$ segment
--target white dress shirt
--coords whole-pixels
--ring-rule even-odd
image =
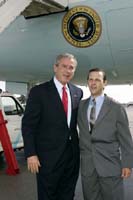
[[[68,85],[65,85],[67,94],[68,96],[68,107],[67,120],[68,126],[70,126],[71,114],[71,109],[72,111],[71,104],[71,100],[70,91]],[[54,77],[54,82],[60,96],[60,97],[62,101],[62,89],[64,85],[63,85],[58,81],[56,77]]]

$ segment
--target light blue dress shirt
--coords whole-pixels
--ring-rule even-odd
[[[104,97],[105,99],[104,94],[101,94],[101,95],[95,98],[96,104],[96,120],[99,114],[104,101]],[[90,112],[93,105],[93,101],[92,100],[94,99],[91,95],[88,107],[87,113],[88,123],[90,120]]]

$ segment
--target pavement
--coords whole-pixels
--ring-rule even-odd
[[[13,200],[37,200],[36,182],[36,178],[35,175],[32,174],[27,171],[26,160],[25,162],[23,150],[19,151],[21,152],[16,152],[16,156],[19,164],[20,170],[20,174],[14,176],[10,176],[5,173],[6,165],[3,155],[0,160],[0,199],[3,200],[9,200],[10,198]],[[124,181],[125,193],[125,200],[133,200],[133,172],[131,176],[131,177],[127,179]],[[75,195],[75,199],[73,200],[83,200],[83,197],[81,183],[81,178],[80,175],[77,183]]]
[[[0,156],[0,200],[10,200],[8,199],[17,200],[37,200],[36,182],[36,178],[35,175],[32,174],[27,171],[26,160],[25,162],[24,153],[23,150],[19,151],[15,152],[16,156],[20,169],[20,174],[13,176],[5,175],[6,163],[4,159],[4,155]],[[125,194],[125,200],[133,200],[133,172],[131,176],[131,177],[127,179],[124,180]],[[75,195],[75,199],[73,200],[83,200],[83,197],[81,183],[81,178],[80,175],[77,184]],[[130,127],[132,135],[133,135],[133,108],[127,108],[128,118],[129,116]]]

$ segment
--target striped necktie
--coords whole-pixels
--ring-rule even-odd
[[[95,123],[96,117],[96,103],[95,99],[92,100],[93,104],[93,105],[90,112],[90,135],[92,133],[93,127]]]

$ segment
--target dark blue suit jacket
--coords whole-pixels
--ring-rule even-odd
[[[73,139],[71,141],[73,148],[73,152],[78,158],[79,150],[78,142],[77,125],[77,113],[79,102],[82,97],[82,90],[71,84],[68,84],[70,91],[71,98],[72,104],[72,113],[71,118],[70,127],[68,127],[66,117],[61,100],[55,85],[52,78],[51,81],[41,84],[32,88],[29,95],[25,111],[24,116],[22,120],[22,133],[24,141],[24,146],[26,158],[33,155],[38,155],[41,162],[45,161],[45,165],[47,169],[53,168],[57,162],[61,159],[66,148],[69,136]]]

